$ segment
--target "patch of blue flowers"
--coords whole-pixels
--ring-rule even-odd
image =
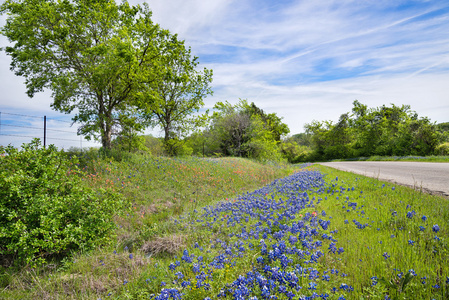
[[[259,190],[236,197],[235,202],[223,202],[216,205],[203,208],[203,213],[193,223],[200,224],[212,232],[227,233],[227,241],[219,239],[210,240],[211,248],[221,249],[216,256],[196,262],[199,258],[185,249],[181,258],[170,265],[169,269],[173,274],[176,289],[164,289],[153,299],[181,299],[183,290],[193,288],[210,290],[209,282],[214,281],[214,274],[227,266],[232,267],[241,259],[246,258],[249,252],[254,259],[251,271],[241,275],[233,281],[224,283],[222,289],[213,297],[239,299],[278,299],[278,297],[289,299],[298,299],[329,298],[329,293],[338,295],[353,292],[353,287],[341,282],[347,275],[335,270],[325,270],[319,263],[321,257],[328,255],[338,255],[344,252],[343,247],[338,247],[338,242],[329,231],[332,219],[323,211],[319,213],[313,211],[315,204],[323,202],[322,194],[335,192],[331,189],[326,189],[322,173],[315,171],[303,171],[282,179],[277,180]],[[193,278],[186,279],[184,274],[177,270],[180,266],[183,270],[189,270],[189,274],[198,274]],[[178,225],[186,224],[186,219],[175,220]],[[202,248],[196,242],[195,249]],[[189,269],[185,265],[192,265]]]
[[[364,208],[346,194],[354,192],[358,198],[362,198],[363,192],[356,192],[354,187],[350,188],[337,186],[338,178],[329,185],[324,180],[322,173],[315,171],[302,171],[288,177],[277,180],[266,186],[253,192],[238,196],[234,201],[222,202],[216,205],[202,208],[202,213],[197,215],[196,220],[190,218],[181,218],[174,222],[187,229],[189,225],[201,226],[220,238],[211,238],[208,245],[196,243],[193,251],[184,250],[183,256],[168,266],[174,280],[171,288],[165,288],[151,299],[181,299],[186,291],[194,288],[203,291],[213,298],[224,299],[249,299],[253,300],[274,299],[345,299],[354,291],[354,287],[344,282],[348,275],[336,269],[327,269],[323,259],[337,261],[345,249],[339,245],[335,236],[339,230],[331,230],[332,218],[325,211],[315,212],[315,205],[327,200],[327,196],[337,194],[336,198],[342,201],[344,214],[357,214],[361,218],[366,218]],[[246,272],[232,279],[221,276],[226,268],[232,268],[244,260],[249,264]],[[371,226],[367,221],[363,222],[353,219],[352,221],[356,228],[362,230]],[[219,290],[211,291],[211,283],[219,279],[221,286]],[[413,219],[416,213],[413,209],[405,214],[405,219]],[[380,255],[387,264],[390,260],[390,254],[386,252]],[[375,275],[371,279],[371,286],[377,286],[379,279]],[[204,252],[204,248],[213,250],[214,255],[200,254]],[[440,229],[436,223],[432,228],[433,233],[438,233]],[[409,239],[408,244],[413,247],[416,241]],[[393,210],[392,218],[397,218],[397,212]],[[408,273],[415,277],[416,273],[411,269]],[[420,226],[419,230],[424,231],[426,227]],[[426,221],[427,217],[423,216],[421,221]],[[344,224],[350,224],[347,219]]]

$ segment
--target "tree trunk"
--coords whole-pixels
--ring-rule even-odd
[[[112,135],[112,127],[110,124],[106,124],[105,129],[104,135],[102,137],[102,145],[104,149],[109,149],[109,151],[112,147],[111,139]]]

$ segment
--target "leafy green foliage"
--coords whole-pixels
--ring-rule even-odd
[[[436,125],[438,132],[440,136],[440,140],[443,142],[449,142],[449,122],[444,122],[446,123],[440,123]]]
[[[281,151],[283,156],[287,159],[289,163],[293,163],[294,164],[302,162],[307,162],[309,159],[312,151],[311,151],[310,147],[308,147],[303,145],[299,145],[294,139],[290,138],[289,138],[285,140],[280,144]]]
[[[435,153],[436,155],[447,156],[449,155],[449,142],[447,142],[442,144],[441,144],[436,147],[435,149]]]
[[[196,148],[195,152],[200,152],[197,146],[201,146],[206,155],[216,155],[246,157],[252,158],[264,161],[269,160],[279,161],[283,159],[279,146],[281,138],[289,132],[288,126],[280,121],[283,119],[274,114],[267,114],[253,103],[248,104],[246,100],[240,100],[237,104],[233,105],[228,102],[218,102],[214,107],[215,110],[212,117],[210,126],[199,136],[194,137]]]
[[[33,266],[43,264],[48,257],[56,255],[66,255],[73,251],[91,249],[108,241],[111,230],[115,227],[112,218],[118,211],[123,209],[124,205],[122,198],[108,189],[92,189],[83,184],[82,174],[77,168],[75,159],[69,160],[63,152],[58,150],[52,144],[47,148],[40,147],[39,139],[29,144],[24,144],[21,151],[11,146],[0,148],[0,183],[2,187],[0,191],[0,256],[9,258],[19,264],[24,263]]]
[[[306,132],[310,137],[314,152],[311,158],[315,160],[326,160],[338,158],[342,159],[347,158],[378,155],[383,156],[400,155],[429,155],[434,153],[435,148],[440,141],[442,135],[438,133],[435,125],[426,117],[418,118],[417,113],[413,112],[408,105],[387,107],[384,105],[380,107],[370,109],[356,100],[353,104],[352,114],[346,113],[341,115],[337,123],[329,121],[321,122],[315,121],[305,126]]]
[[[66,113],[75,113],[74,121],[80,123],[79,133],[102,141],[102,147],[110,149],[113,135],[117,134],[122,128],[140,130],[142,126],[139,119],[129,122],[125,121],[133,118],[139,103],[135,101],[145,92],[145,106],[155,103],[154,93],[144,89],[145,85],[158,80],[160,75],[159,69],[165,45],[170,39],[170,33],[152,22],[148,5],[138,6],[131,6],[126,2],[119,4],[112,0],[76,0],[72,1],[38,0],[27,0],[19,1],[7,0],[0,7],[0,13],[8,15],[6,23],[1,32],[14,44],[5,48],[6,53],[12,57],[11,68],[17,76],[24,76],[28,95],[32,97],[45,89],[51,90],[54,101],[51,105],[53,109]]]
[[[141,106],[145,108],[145,115],[149,122],[153,127],[158,126],[164,131],[164,144],[166,153],[172,156],[185,153],[185,149],[184,142],[180,139],[197,128],[204,126],[207,119],[206,115],[193,115],[199,111],[204,105],[203,99],[208,95],[213,94],[210,85],[212,81],[212,70],[204,68],[201,72],[198,69],[198,58],[192,56],[190,48],[186,49],[184,42],[178,40],[176,35],[170,37],[165,44],[164,52],[161,56],[161,79],[145,85],[142,97],[143,102]],[[151,97],[156,96],[158,105],[151,105]]]

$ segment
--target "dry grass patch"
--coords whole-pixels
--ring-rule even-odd
[[[159,254],[166,253],[173,255],[182,249],[186,247],[185,242],[185,235],[174,235],[162,237],[157,237],[150,241],[145,242],[141,249],[145,254],[155,255]]]

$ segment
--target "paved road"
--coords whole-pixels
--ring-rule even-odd
[[[320,164],[341,170],[363,175],[412,187],[424,190],[431,193],[443,195],[449,198],[449,163],[412,162],[379,161],[373,162],[358,161],[356,162],[336,162],[320,163]]]

